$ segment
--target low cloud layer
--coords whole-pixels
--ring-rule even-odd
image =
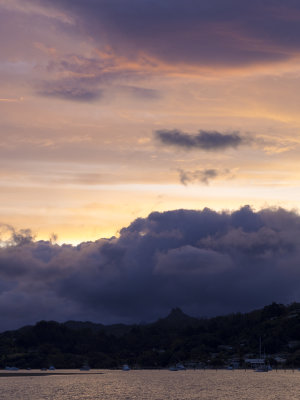
[[[245,140],[242,138],[238,132],[228,133],[227,134],[214,131],[208,131],[200,130],[198,134],[194,135],[183,132],[179,130],[157,130],[155,133],[158,140],[165,145],[188,149],[199,149],[207,151],[214,151],[221,150],[229,148],[236,148],[242,144]]]
[[[188,313],[199,316],[220,314],[237,311],[244,311],[265,305],[273,301],[284,302],[299,300],[300,292],[300,215],[280,209],[266,209],[256,213],[247,206],[237,211],[218,213],[207,208],[202,211],[178,210],[161,213],[155,212],[144,218],[137,219],[121,231],[119,237],[83,243],[75,247],[44,241],[34,241],[30,231],[12,232],[11,237],[3,234],[0,249],[0,294],[1,330],[13,328],[42,319],[53,319],[62,321],[70,319],[91,320],[107,323],[119,321],[128,322],[151,320],[164,315],[173,307],[178,306]]]

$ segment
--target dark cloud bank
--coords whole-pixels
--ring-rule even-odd
[[[89,320],[107,323],[116,322],[147,321],[167,314],[172,307],[179,306],[186,312],[198,316],[208,316],[237,311],[245,311],[276,301],[285,303],[299,299],[300,283],[300,215],[280,209],[266,209],[256,213],[247,206],[237,211],[218,213],[206,208],[202,211],[178,210],[161,213],[155,212],[144,219],[140,218],[121,230],[120,237],[83,243],[75,247],[43,241],[34,241],[29,231],[13,232],[11,241],[0,247],[0,299],[1,329],[15,328],[42,319],[52,319],[63,321],[68,319]]]
[[[300,3],[294,0],[281,1],[277,0],[264,1],[258,0],[247,1],[235,0],[184,0],[129,0],[31,0],[47,5],[60,7],[73,16],[81,31],[84,31],[98,42],[106,41],[118,53],[133,58],[142,55],[147,55],[171,64],[183,63],[196,65],[233,66],[243,66],[256,63],[280,61],[292,57],[300,48],[300,27],[299,23]]]

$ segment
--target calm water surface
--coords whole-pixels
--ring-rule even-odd
[[[282,371],[274,371],[266,373],[257,373],[250,371],[182,371],[172,372],[163,370],[159,371],[125,371],[91,370],[90,372],[58,371],[53,374],[45,374],[41,376],[14,376],[8,372],[5,376],[0,376],[0,400],[92,400],[112,400],[116,399],[127,400],[163,400],[167,399],[178,400],[189,400],[193,399],[212,400],[300,400],[300,371]]]

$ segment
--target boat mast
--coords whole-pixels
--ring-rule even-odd
[[[260,361],[262,357],[261,352],[261,335],[260,337],[260,343],[259,350],[260,354],[259,352],[260,356]]]

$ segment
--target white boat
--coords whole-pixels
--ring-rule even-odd
[[[122,367],[122,370],[125,371],[130,371],[130,367],[126,364],[125,363]]]
[[[268,372],[272,370],[272,368],[268,365],[263,365],[261,366],[260,366],[255,369],[254,368],[254,372]]]

